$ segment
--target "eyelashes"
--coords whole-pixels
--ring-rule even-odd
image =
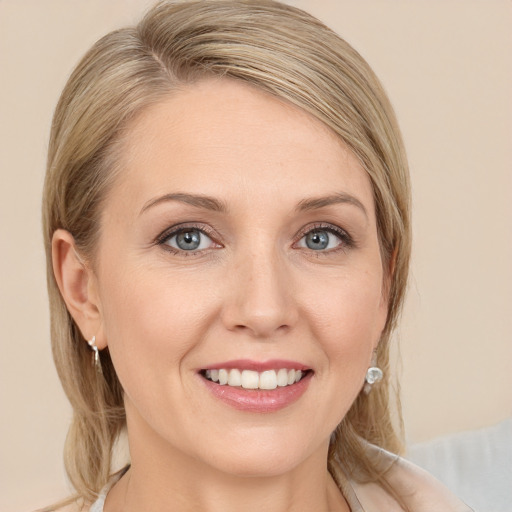
[[[167,251],[182,256],[198,256],[203,255],[212,250],[225,247],[218,240],[218,236],[214,230],[206,224],[182,223],[166,230],[156,238],[155,243]],[[345,251],[357,247],[354,238],[345,230],[333,224],[327,223],[315,223],[300,230],[294,239],[292,247],[309,252],[317,256],[326,255],[331,255],[340,251]]]
[[[158,236],[155,243],[161,246],[166,250],[175,254],[182,254],[183,256],[198,255],[209,249],[222,248],[222,244],[215,242],[215,234],[213,230],[206,225],[200,224],[179,224],[168,229]]]
[[[299,233],[298,241],[294,244],[300,247],[305,248],[318,253],[328,253],[335,252],[339,250],[347,250],[355,247],[355,242],[353,237],[345,230],[335,225],[331,224],[318,223],[313,226],[309,225]]]

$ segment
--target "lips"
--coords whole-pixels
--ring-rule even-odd
[[[239,360],[222,363],[203,369],[199,373],[208,390],[217,398],[234,408],[251,412],[273,412],[288,406],[298,400],[308,388],[313,371],[309,368],[297,362],[278,360],[268,361],[263,363],[245,360]]]

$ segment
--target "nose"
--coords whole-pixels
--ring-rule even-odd
[[[293,298],[293,282],[287,262],[274,251],[255,251],[239,256],[237,261],[230,270],[229,289],[222,310],[221,317],[226,328],[231,331],[243,332],[252,337],[261,339],[272,338],[288,331],[295,325],[299,316],[296,303]]]

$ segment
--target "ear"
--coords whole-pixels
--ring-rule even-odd
[[[102,317],[96,277],[93,271],[82,259],[78,253],[73,236],[67,230],[59,229],[54,232],[52,240],[52,260],[54,274],[61,294],[71,315],[76,323],[85,339],[89,340],[96,335],[96,344],[100,350],[106,347],[106,342],[102,327]]]
[[[397,258],[398,250],[398,246],[395,246],[392,253],[389,261],[388,278],[390,282],[392,281],[395,271]]]
[[[397,255],[398,251],[398,247],[395,247],[390,255],[389,260],[387,264],[387,268],[384,268],[383,285],[383,293],[382,300],[388,308],[390,293],[396,266]]]
[[[379,315],[380,315],[379,330],[379,335],[373,348],[374,352],[376,350],[380,341],[380,336],[383,331],[387,321],[389,309],[389,303],[391,287],[393,280],[396,264],[398,248],[395,247],[391,255],[387,266],[384,270],[383,283]]]

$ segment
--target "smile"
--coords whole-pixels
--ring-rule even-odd
[[[250,390],[273,390],[279,387],[287,387],[299,382],[309,372],[299,370],[283,368],[267,370],[260,372],[254,370],[240,369],[235,368],[229,369],[222,369],[212,369],[204,370],[200,373],[208,380],[223,385]]]
[[[251,413],[273,413],[290,406],[301,398],[310,386],[314,372],[312,368],[296,361],[277,359],[262,361],[256,361],[248,359],[240,359],[221,362],[211,366],[198,370],[198,375],[206,389],[213,397],[227,405],[238,410]]]

